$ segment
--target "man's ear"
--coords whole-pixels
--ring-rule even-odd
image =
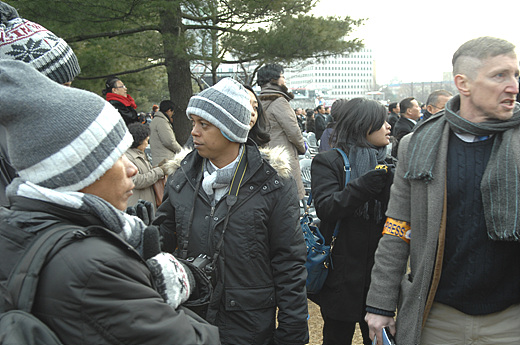
[[[459,91],[460,94],[465,96],[469,96],[470,92],[471,80],[466,75],[462,74],[458,74],[454,77],[454,81],[455,85]]]

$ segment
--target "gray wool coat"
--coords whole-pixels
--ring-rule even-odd
[[[167,116],[159,111],[155,113],[154,118],[150,124],[150,144],[153,166],[157,166],[163,159],[172,159],[176,153],[180,152],[182,148],[177,141],[171,125]]]
[[[445,191],[447,160],[438,158],[447,156],[447,140],[442,140],[438,150],[438,157],[433,172],[434,179],[428,183],[416,180],[411,181],[404,178],[408,165],[408,148],[412,132],[401,140],[399,150],[399,159],[391,191],[391,195],[386,215],[395,219],[410,222],[412,231],[410,245],[398,237],[384,234],[380,241],[375,256],[375,264],[372,271],[371,282],[366,305],[376,308],[391,311],[397,310],[396,327],[396,343],[406,345],[419,344],[421,336],[422,327],[431,306],[440,274],[442,258],[436,259],[438,245],[440,254],[444,248],[444,238],[441,229],[445,227],[445,221],[442,221]],[[449,136],[449,129],[447,125],[442,136]],[[407,270],[408,257],[410,261],[410,269]]]

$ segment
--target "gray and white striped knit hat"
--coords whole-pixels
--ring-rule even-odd
[[[196,115],[206,120],[221,130],[222,134],[229,140],[234,142],[245,143],[250,129],[250,123],[252,108],[250,101],[250,97],[247,91],[241,84],[230,78],[224,78],[213,86],[202,91],[198,94],[190,98],[186,112],[188,118],[192,115]]]
[[[75,77],[81,72],[80,67],[76,56],[69,45],[62,39],[58,37],[50,31],[38,24],[19,17],[18,14],[14,8],[0,1],[0,59],[7,59],[23,61],[30,64],[39,71],[51,79],[61,84],[72,82]]]
[[[78,191],[93,183],[112,167],[130,146],[133,139],[118,111],[101,97],[90,92],[60,85],[50,80],[28,64],[18,61],[0,59],[0,124],[7,128],[7,144],[11,163],[23,179],[44,187],[64,192],[69,191]]]

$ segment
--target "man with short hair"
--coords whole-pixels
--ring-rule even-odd
[[[159,225],[164,241],[163,249],[182,258],[198,258],[210,276],[214,287],[214,293],[206,305],[199,306],[198,310],[205,319],[219,327],[222,344],[304,344],[308,342],[306,284],[306,249],[301,230],[298,225],[299,211],[296,183],[292,177],[288,155],[281,146],[261,151],[248,138],[252,111],[251,97],[243,86],[228,77],[190,99],[186,112],[193,124],[192,135],[195,149],[184,157],[181,153],[172,161],[166,163],[171,169],[162,204],[158,209],[155,224]]]
[[[392,147],[392,156],[397,158],[398,149],[399,141],[407,134],[411,132],[419,119],[421,115],[420,107],[417,100],[413,97],[409,97],[402,100],[399,105],[400,111],[400,118],[396,123],[393,130],[393,134],[396,140]]]
[[[163,100],[160,104],[159,108],[150,124],[150,147],[152,159],[152,165],[157,166],[164,160],[172,159],[175,155],[182,150],[181,146],[176,140],[172,125],[174,110],[174,103],[169,100]]]
[[[426,109],[422,117],[418,122],[417,125],[425,121],[433,115],[443,110],[445,105],[452,97],[452,93],[448,91],[443,89],[439,89],[432,92],[428,97],[426,104]]]
[[[517,201],[520,197],[520,105],[514,101],[519,91],[518,79],[519,67],[514,45],[504,40],[491,37],[482,37],[465,42],[455,53],[452,60],[455,85],[460,93],[446,103],[444,115],[431,118],[402,139],[399,150],[400,158],[392,187],[385,228],[377,249],[368,298],[366,320],[370,327],[371,337],[377,335],[377,344],[381,345],[381,329],[386,326],[395,334],[397,344],[520,344],[520,330],[518,320],[520,309],[520,211]],[[392,319],[397,309],[397,323]]]
[[[316,139],[317,141],[321,139],[321,135],[322,135],[326,127],[327,123],[327,121],[325,117],[325,106],[321,105],[320,105],[316,107],[315,124],[315,129]]]
[[[388,121],[387,121],[391,126],[391,135],[394,135],[394,127],[400,116],[400,110],[398,102],[394,102],[389,104],[388,108],[389,114]]]

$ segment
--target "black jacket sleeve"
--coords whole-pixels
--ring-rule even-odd
[[[362,205],[369,200],[376,196],[365,187],[371,183],[367,183],[365,176],[350,180],[346,186],[344,185],[345,181],[345,175],[343,159],[338,152],[332,150],[318,154],[314,157],[311,168],[311,191],[318,217],[329,222],[335,222],[339,219],[353,214]]]
[[[136,110],[130,107],[125,106],[125,105],[118,101],[112,100],[108,102],[111,103],[118,111],[122,117],[125,123],[125,124],[129,125],[131,123],[140,121],[139,120],[138,115]]]

